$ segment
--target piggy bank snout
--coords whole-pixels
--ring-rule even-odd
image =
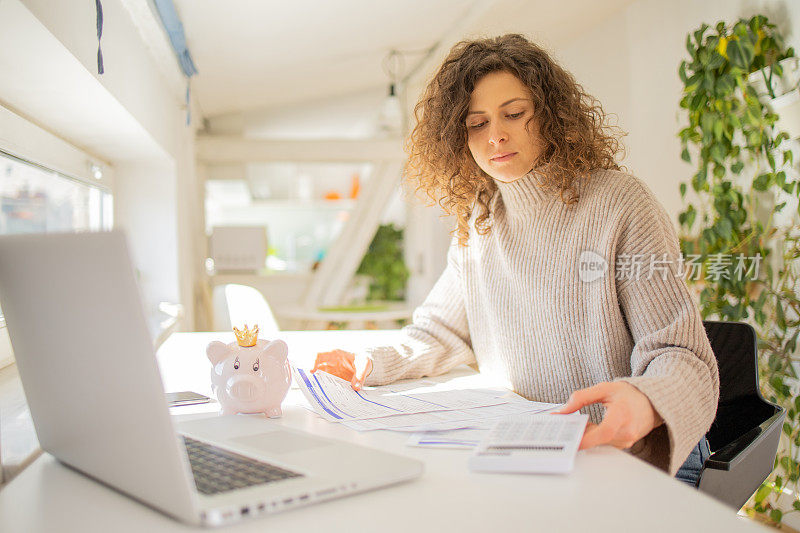
[[[265,393],[265,383],[260,379],[253,376],[240,375],[231,377],[227,380],[226,387],[230,396],[241,401],[253,401],[259,399]]]

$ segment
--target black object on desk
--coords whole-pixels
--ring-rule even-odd
[[[183,391],[181,392],[165,393],[169,407],[197,404],[201,404],[210,402],[210,398],[201,394],[189,391]]]

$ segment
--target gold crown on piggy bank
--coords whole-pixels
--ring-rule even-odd
[[[233,330],[237,339],[238,345],[244,347],[250,347],[256,345],[257,341],[258,331],[258,326],[256,323],[252,329],[248,328],[247,324],[245,324],[243,329],[241,330],[233,326]]]

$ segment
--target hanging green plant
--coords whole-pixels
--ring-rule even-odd
[[[367,301],[402,301],[405,297],[406,282],[409,276],[409,271],[404,261],[402,244],[403,240],[403,228],[397,228],[392,224],[387,224],[379,227],[356,273],[366,275],[371,278]]]
[[[797,291],[800,286],[800,232],[796,220],[800,188],[789,134],[775,126],[780,116],[768,106],[776,96],[774,82],[785,75],[781,61],[795,56],[792,48],[786,48],[779,32],[763,15],[757,15],[747,20],[741,19],[730,27],[723,22],[716,23],[715,31],[705,24],[686,38],[686,48],[691,58],[680,63],[679,75],[684,87],[680,105],[688,119],[688,125],[679,131],[682,159],[697,166],[689,182],[679,185],[686,209],[679,214],[682,253],[689,261],[700,264],[705,275],[688,281],[698,289],[702,318],[750,322],[758,331],[760,384],[765,397],[787,409],[784,437],[772,475],[756,494],[751,511],[779,523],[785,513],[800,510],[798,495],[800,439],[800,401],[792,391],[791,384],[796,382],[797,341],[800,330],[800,302]],[[763,77],[766,94],[760,94],[748,80]],[[789,486],[794,494],[786,500]],[[688,185],[694,192],[687,198]]]

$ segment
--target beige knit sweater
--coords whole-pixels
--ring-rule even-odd
[[[598,171],[578,181],[579,203],[567,207],[557,193],[542,188],[532,173],[512,183],[498,183],[500,192],[491,202],[492,231],[480,236],[472,226],[467,247],[451,244],[446,268],[423,304],[415,310],[412,324],[404,327],[401,343],[368,349],[374,368],[365,382],[369,385],[385,384],[400,379],[442,374],[459,364],[476,362],[481,372],[500,379],[510,389],[531,400],[561,403],[574,391],[607,381],[625,380],[645,394],[665,422],[631,448],[631,452],[673,475],[713,422],[717,406],[719,382],[717,366],[697,308],[679,272],[679,244],[671,222],[652,192],[637,178],[619,171]],[[606,271],[581,268],[578,261],[587,250],[608,261]],[[603,408],[597,404],[586,408],[593,422],[602,420]]]

